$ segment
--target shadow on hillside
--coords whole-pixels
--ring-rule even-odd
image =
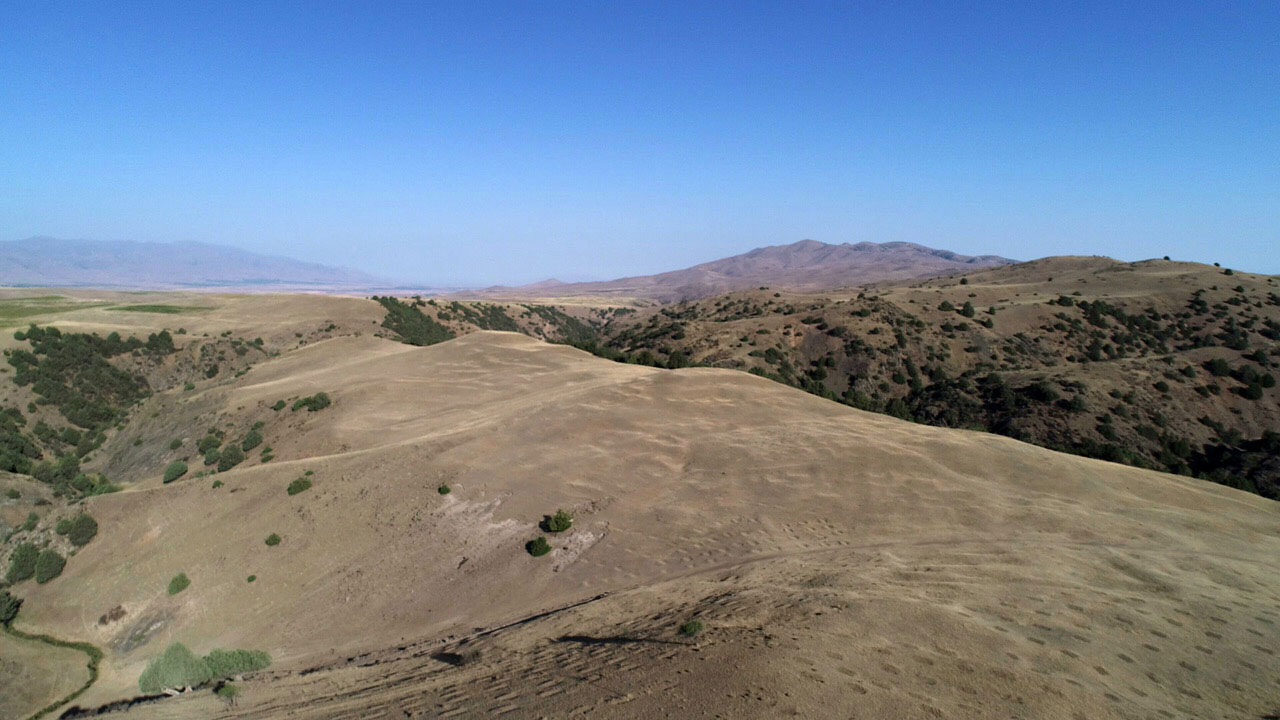
[[[575,643],[585,645],[623,644],[642,643],[665,644],[685,644],[677,641],[646,638],[639,638],[623,636],[597,637],[582,635],[566,635],[556,638],[555,642],[563,643]]]

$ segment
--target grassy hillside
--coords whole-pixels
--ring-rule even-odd
[[[151,304],[210,308],[196,313],[118,312],[106,306],[61,310],[0,341],[14,364],[0,378],[0,403],[16,432],[58,476],[0,473],[1,590],[20,602],[12,627],[100,650],[96,681],[74,702],[89,709],[188,681],[197,691],[129,708],[127,717],[368,717],[389,708],[414,714],[531,717],[585,714],[604,716],[762,717],[872,714],[917,717],[1051,716],[1070,706],[1091,717],[1120,718],[1161,711],[1177,716],[1254,717],[1273,711],[1277,605],[1277,504],[1219,485],[1053,452],[992,434],[925,426],[863,411],[743,372],[610,362],[530,335],[587,345],[607,337],[617,350],[676,365],[705,359],[718,343],[722,364],[779,369],[763,353],[783,336],[797,348],[846,347],[833,320],[869,323],[864,340],[890,372],[887,338],[929,335],[931,323],[969,317],[936,308],[946,293],[992,298],[996,323],[1040,318],[1047,299],[995,279],[980,291],[953,281],[876,291],[877,297],[802,298],[763,291],[715,299],[724,318],[683,318],[607,309],[298,296],[156,295]],[[85,655],[5,641],[19,664],[0,674],[5,713],[24,717],[85,684]],[[1053,364],[1045,352],[1039,372],[1160,361],[1135,349],[1131,358]],[[92,401],[109,411],[85,429],[62,412]],[[633,347],[617,339],[678,322],[683,328]],[[413,345],[414,329],[439,325],[455,339]],[[1227,389],[1212,398],[1252,413],[1263,405]],[[89,352],[80,364],[38,367],[66,349]],[[82,368],[113,383],[79,384]],[[683,363],[665,343],[690,341]]]
[[[590,349],[605,356],[671,368],[697,364],[746,370],[848,405],[934,425],[985,430],[1092,457],[1206,478],[1280,499],[1280,391],[1275,382],[1280,366],[1280,285],[1275,278],[1165,260],[1131,264],[1094,258],[1057,258],[907,285],[888,286],[842,295],[806,296],[760,289],[647,311],[610,323]]]

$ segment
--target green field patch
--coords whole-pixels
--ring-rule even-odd
[[[138,305],[131,305],[119,306],[108,308],[113,311],[167,314],[179,314],[201,312],[217,309],[212,306],[184,306],[161,304],[140,304]]]
[[[7,327],[24,324],[22,319],[104,306],[110,303],[82,301],[63,296],[36,296],[30,297],[0,299],[0,327]]]

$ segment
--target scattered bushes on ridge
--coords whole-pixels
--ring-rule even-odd
[[[290,410],[295,411],[304,408],[311,412],[318,411],[328,407],[331,403],[331,399],[326,392],[320,392],[308,397],[297,399]]]

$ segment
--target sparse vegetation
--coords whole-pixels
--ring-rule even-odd
[[[184,475],[188,472],[188,467],[186,463],[182,461],[174,461],[169,464],[164,471],[163,480],[165,484],[172,482]]]
[[[314,395],[298,399],[292,406],[291,410],[295,412],[304,408],[310,412],[315,412],[326,408],[330,406],[331,400],[328,394],[324,392],[319,392]]]
[[[98,531],[98,525],[95,519],[87,514],[81,514],[69,522],[66,534],[70,542],[77,547],[81,547],[89,543],[96,535]]]
[[[219,472],[224,472],[233,468],[245,460],[245,456],[239,445],[231,444],[219,451],[217,468]]]
[[[573,518],[571,514],[562,509],[558,509],[554,515],[544,516],[541,526],[544,531],[552,533],[557,533],[565,531],[571,527]]]
[[[539,557],[548,554],[552,549],[545,537],[540,536],[526,543],[525,548],[528,553],[534,557]]]
[[[40,554],[38,549],[33,543],[25,542],[19,544],[10,555],[10,564],[5,577],[6,582],[12,585],[31,578],[35,574],[37,562]]]
[[[42,584],[46,583],[60,575],[65,566],[65,559],[56,551],[49,548],[39,553],[35,566],[34,578],[37,583]]]
[[[691,620],[682,624],[677,628],[680,635],[688,637],[693,637],[702,632],[704,628],[703,623],[697,620]]]
[[[172,578],[168,585],[168,594],[172,596],[181,592],[187,588],[192,583],[185,574],[181,572],[173,578]]]
[[[8,627],[17,616],[22,602],[21,599],[12,595],[6,590],[0,590],[0,626]]]

